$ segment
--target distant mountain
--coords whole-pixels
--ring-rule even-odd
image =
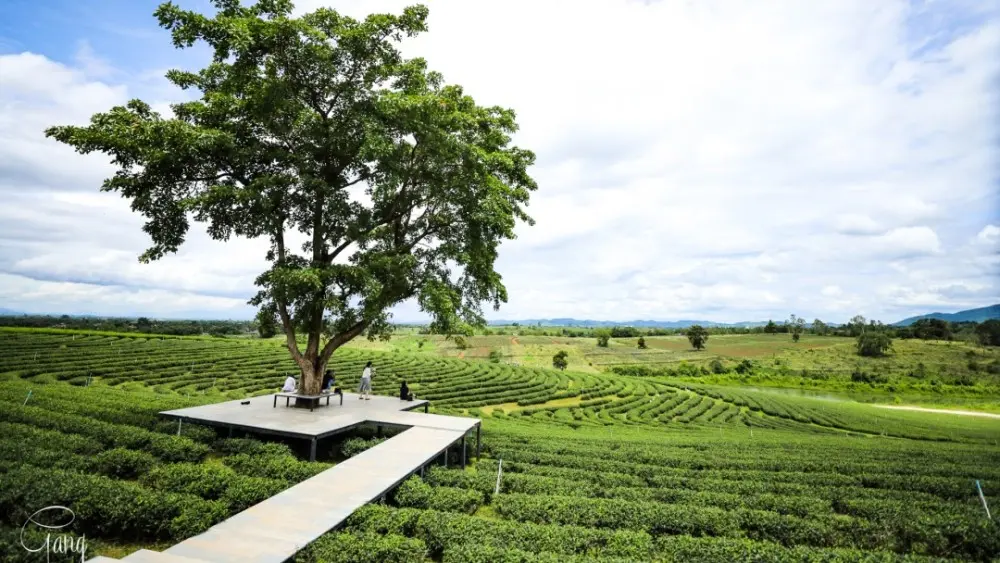
[[[908,318],[894,323],[894,326],[908,326],[919,320],[932,318],[943,320],[950,322],[981,322],[992,319],[1000,319],[1000,304],[996,304],[990,306],[951,313],[943,313],[937,312]]]
[[[0,307],[0,316],[21,316],[23,313],[9,309],[4,308]]]
[[[585,319],[563,318],[555,318],[551,319],[501,320],[488,321],[490,326],[507,326],[516,323],[523,326],[569,327],[588,328],[599,328],[604,327],[627,326],[638,328],[656,328],[673,329],[686,328],[696,324],[706,327],[745,327],[764,326],[768,322],[752,321],[733,323],[721,323],[703,320],[689,320],[667,321],[645,320],[617,321],[605,321]]]

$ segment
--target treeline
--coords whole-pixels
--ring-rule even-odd
[[[781,322],[770,321],[763,326],[703,326],[709,335],[787,334],[796,332],[824,336],[836,336],[856,338],[865,331],[875,331],[887,334],[890,338],[907,339],[974,341],[987,345],[1000,345],[1000,320],[990,320],[982,323],[970,322],[955,323],[937,319],[922,319],[909,326],[902,327],[884,324],[875,320],[868,320],[861,316],[855,316],[850,322],[840,325],[831,325],[817,319],[810,323],[805,323],[796,318]],[[582,338],[633,338],[653,336],[679,336],[687,334],[690,327],[678,328],[640,328],[625,326],[584,328],[570,327],[553,327],[514,324],[509,326],[491,327],[474,332],[485,336],[496,335],[510,335]],[[421,327],[418,332],[423,335],[433,333],[428,327]]]
[[[257,329],[250,321],[205,320],[157,320],[144,317],[132,318],[75,317],[65,315],[59,316],[21,315],[19,316],[0,316],[0,326],[36,328],[58,328],[118,332],[129,332],[186,336],[209,335],[223,337],[227,336],[246,335]]]

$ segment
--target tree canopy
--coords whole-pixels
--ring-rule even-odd
[[[611,331],[607,329],[599,329],[593,332],[597,340],[597,345],[600,347],[608,347],[611,336]]]
[[[926,318],[918,320],[911,325],[910,329],[915,338],[926,340],[951,340],[953,336],[950,324],[944,320],[933,318]]]
[[[479,106],[460,86],[449,85],[420,58],[404,59],[395,44],[426,30],[427,8],[418,5],[404,9],[400,15],[376,14],[359,21],[325,8],[294,18],[290,0],[262,0],[245,7],[237,0],[211,0],[218,12],[210,17],[164,2],[154,13],[162,27],[170,30],[175,47],[187,48],[202,40],[213,50],[212,62],[200,71],[169,70],[167,77],[174,85],[200,93],[200,99],[171,105],[173,116],[163,116],[140,99],[93,116],[88,127],[54,126],[45,133],[83,153],[106,152],[118,169],[101,190],[119,192],[147,220],[144,227],[153,244],[139,259],[148,262],[180,249],[192,221],[205,223],[210,236],[223,242],[235,236],[270,240],[269,267],[255,280],[260,290],[249,302],[280,321],[290,353],[302,370],[306,391],[318,389],[319,377],[334,350],[355,336],[387,337],[391,330],[389,308],[413,297],[432,318],[432,329],[448,333],[465,324],[483,325],[482,302],[498,307],[508,296],[494,265],[500,242],[513,238],[517,220],[533,224],[524,209],[536,184],[527,172],[535,158],[532,152],[510,145],[517,126],[512,109]],[[296,332],[308,335],[305,350],[299,349]]]
[[[805,327],[805,319],[792,314],[787,323],[788,329],[792,334],[792,338],[794,342],[798,342]]]
[[[561,350],[555,354],[552,359],[552,363],[554,368],[562,370],[565,370],[568,365],[568,359],[567,361],[568,354],[565,350]]]
[[[877,330],[869,330],[859,334],[856,341],[857,353],[862,356],[876,357],[880,357],[885,355],[892,350],[892,341],[889,335],[885,331]]]
[[[686,334],[689,341],[696,350],[700,350],[704,348],[709,336],[708,331],[703,327],[699,325],[692,325],[687,329]]]

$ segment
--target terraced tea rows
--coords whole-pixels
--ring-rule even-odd
[[[392,393],[401,377],[439,410],[484,414],[484,460],[468,471],[432,469],[424,480],[406,481],[385,504],[363,507],[340,531],[326,535],[297,556],[298,561],[598,561],[859,561],[992,560],[1000,556],[1000,527],[986,519],[973,485],[979,479],[991,507],[1000,506],[1000,425],[996,421],[884,411],[865,406],[660,380],[570,373],[402,354],[372,354],[346,349],[334,357],[341,383],[351,386],[368,358],[377,365],[376,392]],[[121,554],[120,542],[135,547],[171,544],[283,489],[378,441],[355,438],[325,447],[319,463],[300,462],[287,445],[243,439],[221,439],[212,431],[188,424],[177,437],[176,426],[156,417],[158,411],[273,390],[293,367],[283,349],[266,342],[0,331],[0,551],[27,562],[18,535],[28,507],[59,504],[74,507],[94,552]]]
[[[330,466],[326,463],[299,461],[286,446],[239,439],[217,439],[214,431],[189,424],[176,436],[176,425],[157,418],[157,411],[193,405],[198,399],[143,391],[112,390],[105,387],[82,388],[58,383],[35,387],[17,380],[0,382],[0,548],[4,561],[39,562],[39,554],[26,552],[20,543],[20,531],[30,514],[45,506],[69,506],[76,514],[73,532],[86,535],[92,552],[120,542],[142,545],[182,540]],[[26,545],[42,545],[38,530],[30,528]]]
[[[396,560],[417,561],[426,554],[447,562],[500,561],[907,561],[955,559],[985,561],[1000,555],[1000,527],[986,519],[974,493],[973,480],[1000,483],[1000,450],[838,436],[821,437],[779,432],[766,439],[717,435],[705,430],[689,434],[658,435],[647,429],[623,429],[620,440],[595,430],[555,431],[549,425],[508,423],[501,427],[491,426],[486,446],[493,460],[480,462],[474,471],[433,469],[424,483],[415,479],[397,490],[393,506],[369,506],[354,514],[345,530],[328,536],[314,548],[322,554],[327,546],[378,537],[384,542],[406,547]],[[495,493],[500,458],[503,466],[499,494]]]
[[[649,379],[578,373],[406,354],[340,349],[331,360],[341,386],[354,388],[365,361],[373,360],[378,373],[373,383],[375,393],[394,394],[404,378],[418,397],[429,399],[437,412],[468,413],[499,418],[525,418],[576,427],[618,425],[668,427],[686,425],[767,430],[792,429],[814,433],[856,433],[936,440],[995,442],[1000,434],[1000,422],[875,409],[862,405],[689,384],[665,379]],[[0,330],[0,376],[38,382],[58,380],[81,386],[96,385],[129,388],[148,387],[159,393],[188,395],[197,394],[235,398],[275,391],[296,368],[284,348],[274,342],[146,337],[133,335],[77,334]]]

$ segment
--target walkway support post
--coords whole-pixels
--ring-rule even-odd
[[[310,456],[309,460],[312,462],[316,461],[317,440],[314,436],[311,440],[310,452]]]
[[[445,448],[444,453],[443,464],[444,468],[447,468],[448,458],[448,451],[450,447],[451,446],[449,446]]]
[[[481,447],[481,423],[476,425],[476,457],[477,463],[480,459]]]
[[[498,471],[496,483],[495,488],[494,495],[498,495],[500,491],[501,480],[502,470],[502,457],[498,463]]]
[[[462,469],[466,469],[466,436],[464,433],[461,439],[462,454],[461,455],[461,461]]]
[[[986,513],[988,519],[992,520],[992,517],[988,507],[987,502],[983,493],[979,480],[976,480],[976,488],[980,499]]]

